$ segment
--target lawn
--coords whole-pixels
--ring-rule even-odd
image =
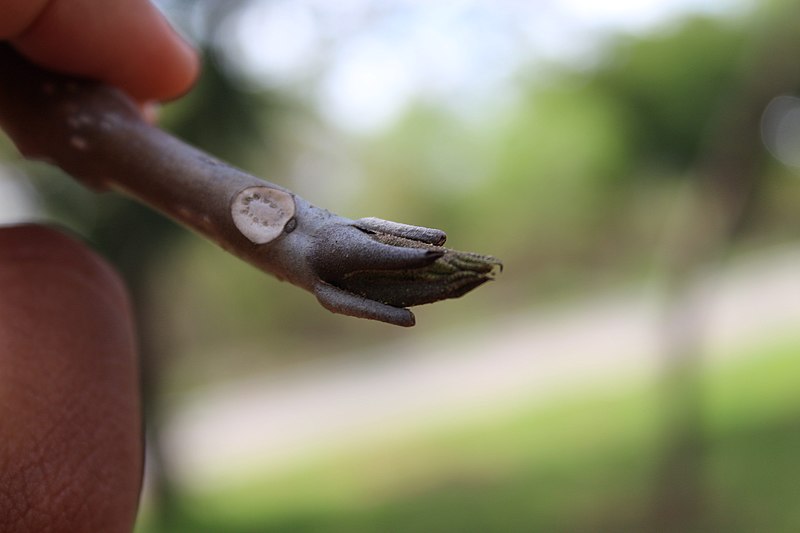
[[[314,533],[604,531],[797,531],[800,515],[800,346],[796,340],[748,350],[747,354],[710,365],[702,372],[698,425],[684,436],[666,427],[664,414],[678,392],[655,382],[624,382],[598,387],[542,404],[522,405],[499,416],[469,418],[436,429],[360,443],[274,474],[254,476],[221,490],[183,494],[169,521],[157,525],[145,508],[136,533],[159,533],[168,531]]]

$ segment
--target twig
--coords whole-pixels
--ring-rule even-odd
[[[0,124],[24,156],[53,163],[93,190],[116,190],[129,195],[202,234],[230,252],[273,275],[312,292],[323,306],[333,312],[405,326],[414,325],[414,314],[405,307],[458,297],[491,279],[501,265],[496,258],[444,249],[445,232],[370,218],[352,221],[317,207],[284,188],[249,175],[190,146],[142,120],[137,107],[119,90],[99,83],[67,77],[35,67],[7,45],[0,45]]]

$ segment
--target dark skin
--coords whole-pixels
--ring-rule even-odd
[[[78,241],[54,229],[33,225],[0,228],[0,461],[0,531],[131,532],[135,521],[142,478],[143,444],[135,332],[128,296],[122,280],[104,260]],[[50,69],[97,79],[121,88],[143,105],[179,96],[188,90],[198,74],[198,59],[194,51],[174,32],[149,0],[0,0],[0,39],[8,41],[31,60]]]

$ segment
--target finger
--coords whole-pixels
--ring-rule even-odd
[[[118,276],[99,258],[73,239],[51,229],[31,225],[0,229],[0,436],[0,524],[8,531],[130,531],[134,523],[141,481],[142,447],[137,365],[134,348],[134,336],[127,296]]]
[[[139,101],[171,99],[181,95],[189,89],[198,74],[198,60],[196,52],[180,38],[149,0],[118,0],[110,1],[80,0],[6,0],[2,4],[3,18],[0,22],[0,38],[11,40],[22,53],[41,65],[59,71],[98,79],[122,88]]]

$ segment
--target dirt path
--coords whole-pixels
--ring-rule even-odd
[[[195,486],[209,482],[217,483],[254,467],[276,468],[324,447],[344,446],[354,438],[415,430],[426,424],[438,424],[465,416],[544,400],[590,384],[600,384],[627,377],[634,379],[655,374],[659,360],[660,308],[653,291],[643,290],[599,298],[567,308],[498,318],[492,323],[458,334],[455,345],[453,335],[404,342],[385,347],[371,357],[323,362],[282,375],[255,378],[198,395],[172,416],[168,426],[167,449],[180,479]],[[783,249],[742,261],[705,280],[696,292],[706,308],[708,351],[726,358],[736,351],[730,347],[767,340],[774,336],[792,334],[800,325],[800,249]]]

